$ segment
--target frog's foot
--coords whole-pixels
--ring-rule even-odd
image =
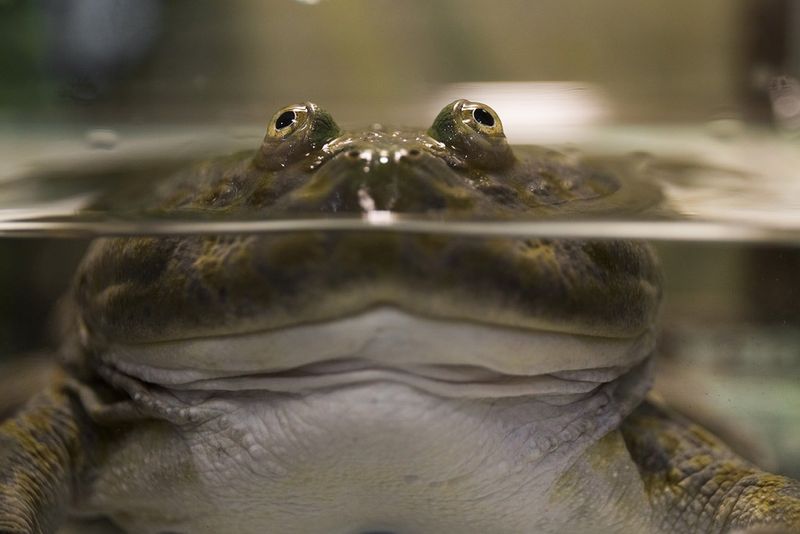
[[[91,426],[76,393],[66,380],[61,380],[49,389],[38,394],[14,418],[4,421],[0,427],[0,533],[46,533],[55,531],[61,521],[78,485],[78,479],[86,462],[87,452],[93,440]]]
[[[639,469],[654,511],[656,523],[663,532],[752,534],[800,532],[800,482],[784,477],[764,472],[737,456],[711,434],[682,417],[646,401],[627,419],[621,429],[628,448]]]

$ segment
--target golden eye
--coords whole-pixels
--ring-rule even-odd
[[[503,135],[503,130],[502,125],[499,118],[494,110],[487,106],[480,103],[466,101],[461,107],[461,120],[473,129],[485,135]]]
[[[268,136],[276,138],[284,138],[298,130],[306,121],[308,117],[308,111],[306,105],[292,105],[284,108],[275,113],[270,122],[268,128]]]

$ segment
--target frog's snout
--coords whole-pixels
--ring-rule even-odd
[[[449,198],[454,194],[450,184],[457,180],[445,161],[423,146],[400,144],[378,146],[353,144],[338,151],[328,163],[318,171],[310,183],[294,196],[302,201],[304,209],[320,209],[337,212],[348,211],[357,212],[377,210],[389,210],[405,212],[421,212],[444,209],[450,205]]]
[[[360,186],[364,185],[373,190],[388,188],[394,191],[413,185],[416,189],[427,189],[446,179],[448,173],[447,164],[434,154],[422,147],[403,145],[378,147],[370,146],[350,146],[336,156],[337,162],[330,167],[337,169],[332,174],[339,177],[337,181],[342,185],[356,183]]]

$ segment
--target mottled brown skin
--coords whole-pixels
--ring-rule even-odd
[[[256,330],[327,319],[353,313],[386,302],[426,316],[472,319],[519,327],[551,326],[556,330],[624,335],[643,331],[653,324],[660,294],[658,270],[649,249],[630,242],[557,241],[542,239],[514,240],[361,233],[336,234],[316,232],[273,236],[227,236],[180,238],[148,238],[105,241],[89,253],[78,278],[77,297],[81,315],[94,343],[106,340],[144,341]]]
[[[251,236],[211,236],[98,240],[78,272],[75,295],[87,337],[94,342],[170,339],[272,328],[338,316],[388,302],[424,315],[466,318],[512,326],[544,326],[564,331],[626,335],[651,327],[660,301],[660,274],[650,249],[641,243],[625,241],[578,241],[437,236],[384,233],[336,233],[314,232]],[[434,218],[458,219],[547,218],[638,209],[655,200],[656,192],[629,176],[574,163],[557,152],[541,149],[511,152],[498,118],[492,128],[464,122],[472,103],[459,100],[444,108],[427,132],[378,128],[357,132],[341,132],[328,114],[311,103],[288,108],[306,118],[289,134],[278,134],[272,125],[257,154],[241,154],[202,163],[164,181],[157,189],[136,195],[140,207],[159,213],[265,219],[315,215],[338,216],[364,213],[365,194],[374,209]],[[123,198],[104,198],[99,203],[119,209],[132,202],[127,192]],[[431,291],[443,297],[431,300]]]
[[[81,491],[81,480],[92,475],[90,457],[100,454],[109,429],[126,428],[126,418],[153,412],[105,384],[95,373],[96,358],[108,343],[169,340],[271,329],[339,317],[387,303],[419,315],[591,335],[631,336],[654,327],[661,295],[658,264],[646,244],[624,241],[583,241],[427,236],[386,232],[356,233],[313,232],[246,236],[136,237],[96,241],[76,276],[63,352],[71,375],[39,395],[13,419],[0,425],[0,532],[52,532]],[[440,218],[544,218],[633,209],[653,201],[652,192],[628,176],[577,164],[562,155],[547,150],[511,151],[495,113],[482,105],[460,100],[444,108],[427,133],[379,128],[343,134],[328,113],[309,103],[277,112],[260,150],[201,163],[164,181],[156,190],[101,199],[98,206],[139,209],[169,216],[282,218],[313,214],[336,216],[383,210]],[[616,431],[594,449],[601,470],[635,462],[652,508],[632,508],[619,532],[652,525],[660,532],[721,532],[764,524],[800,532],[798,483],[761,472],[729,452],[710,435],[680,419],[646,403],[621,427],[627,454]],[[588,501],[579,469],[564,492]],[[479,107],[493,119],[481,125],[473,111]],[[87,401],[99,388],[104,389],[100,406]]]
[[[35,397],[13,418],[0,425],[0,523],[0,533],[14,533],[53,532],[63,520],[68,507],[81,486],[82,478],[91,462],[90,455],[95,449],[96,435],[94,426],[86,413],[71,379],[61,375],[54,377],[52,386]]]
[[[645,402],[622,423],[621,431],[633,459],[638,467],[654,512],[654,522],[663,532],[700,533],[756,532],[792,533],[800,531],[800,482],[785,477],[764,472],[738,456],[707,431],[681,416],[653,402]]]

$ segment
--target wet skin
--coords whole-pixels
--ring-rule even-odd
[[[642,400],[648,388],[655,326],[661,294],[658,265],[648,246],[639,242],[462,237],[386,232],[313,232],[266,235],[114,238],[96,241],[77,273],[66,320],[65,377],[1,430],[7,452],[0,487],[0,526],[17,525],[15,532],[51,531],[68,509],[79,515],[108,517],[130,532],[398,532],[719,532],[765,524],[800,525],[797,482],[759,472],[698,428]],[[310,103],[278,110],[258,151],[204,162],[167,179],[137,203],[157,212],[271,218],[313,214],[353,216],[383,211],[447,218],[560,217],[636,206],[638,189],[630,177],[593,169],[547,149],[511,150],[493,109],[461,99],[443,108],[428,131],[375,129],[343,133],[327,112]]]

